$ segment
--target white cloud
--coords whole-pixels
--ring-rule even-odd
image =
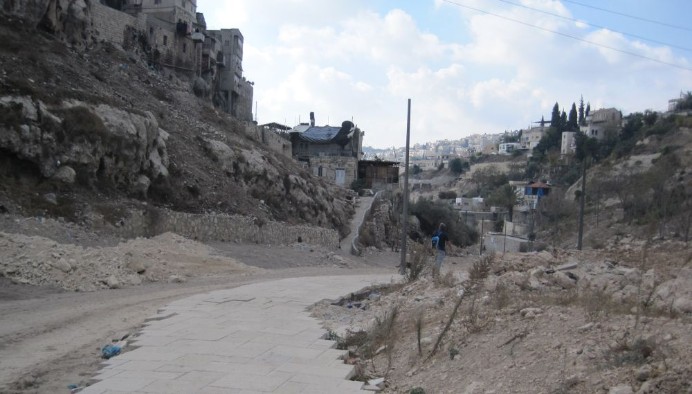
[[[413,98],[412,137],[413,142],[458,138],[477,132],[498,132],[525,127],[544,116],[548,117],[556,100],[566,110],[583,95],[594,109],[601,105],[621,108],[626,112],[665,108],[668,99],[692,85],[692,73],[604,48],[608,46],[689,67],[689,60],[666,47],[646,44],[604,29],[590,29],[586,23],[568,21],[503,3],[478,0],[464,0],[459,3],[508,18],[485,14],[439,0],[395,3],[398,8],[379,10],[374,7],[384,4],[358,0],[333,0],[326,2],[299,0],[242,0],[215,3],[201,0],[199,6],[211,27],[239,27],[245,36],[244,67],[246,76],[255,82],[255,100],[259,101],[259,122],[285,122],[292,126],[299,118],[305,122],[310,111],[315,111],[319,124],[337,124],[351,118],[366,131],[365,143],[377,146],[403,145],[406,120],[406,98]],[[561,2],[550,0],[522,0],[523,5],[570,17],[571,13]],[[458,24],[446,30],[431,27],[441,13],[459,15]],[[597,46],[563,36],[572,36],[603,45]],[[541,28],[536,29],[507,19],[521,20]]]

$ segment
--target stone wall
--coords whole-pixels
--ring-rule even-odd
[[[310,157],[310,171],[316,176],[320,176],[320,167],[322,167],[321,176],[333,183],[336,183],[336,170],[341,169],[345,170],[345,176],[344,183],[339,185],[348,188],[357,176],[357,170],[358,162],[357,158],[352,157],[334,156],[324,156],[322,157]]]
[[[93,24],[98,34],[98,39],[113,43],[119,45],[123,45],[125,38],[125,31],[127,26],[140,30],[145,30],[147,23],[146,14],[139,17],[135,17],[93,1],[91,5],[92,9]]]
[[[292,158],[292,145],[290,140],[283,137],[279,134],[265,127],[261,127],[250,123],[246,123],[245,128],[245,134],[254,140],[261,143],[273,151],[281,154],[288,158]]]
[[[149,237],[168,232],[172,232],[188,238],[203,241],[211,241],[234,242],[285,245],[300,242],[335,249],[339,246],[339,236],[337,230],[303,225],[290,225],[285,223],[270,221],[261,221],[251,217],[237,215],[219,214],[198,214],[184,213],[155,208],[134,212],[120,223],[118,230],[121,236],[129,238],[145,236]]]

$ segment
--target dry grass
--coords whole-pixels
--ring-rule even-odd
[[[413,243],[410,247],[410,260],[408,263],[408,268],[405,272],[404,276],[406,281],[410,283],[415,281],[428,272],[431,268],[428,260],[429,256],[427,247],[421,244]]]

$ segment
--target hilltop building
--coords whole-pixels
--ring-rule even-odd
[[[358,176],[358,163],[362,156],[362,143],[363,133],[351,121],[344,121],[340,127],[334,126],[316,126],[314,113],[310,112],[310,124],[300,124],[289,131],[293,158],[306,166],[313,175],[326,178],[341,186],[348,187]]]
[[[580,127],[580,131],[587,136],[598,140],[602,140],[609,136],[618,134],[622,126],[622,113],[618,110],[614,108],[608,108],[606,109],[600,109],[593,112],[586,116],[585,122],[586,124]]]
[[[94,22],[105,40],[127,47],[141,46],[149,56],[149,64],[155,68],[188,76],[194,82],[196,94],[201,97],[210,98],[214,105],[242,121],[253,121],[252,107],[254,84],[244,78],[242,65],[243,53],[243,36],[238,29],[207,30],[203,13],[197,12],[197,0],[102,0],[93,5],[95,18]]]

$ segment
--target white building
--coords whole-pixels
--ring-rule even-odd
[[[499,143],[498,153],[501,155],[510,155],[515,151],[521,149],[521,144],[519,143],[501,143],[500,145]]]
[[[619,133],[622,127],[622,115],[620,111],[614,108],[609,108],[607,109],[600,109],[593,112],[586,117],[586,125],[580,127],[580,131],[584,133],[586,136],[600,140],[606,138],[608,133]]]
[[[576,132],[562,132],[561,149],[561,155],[573,154],[576,150]]]

